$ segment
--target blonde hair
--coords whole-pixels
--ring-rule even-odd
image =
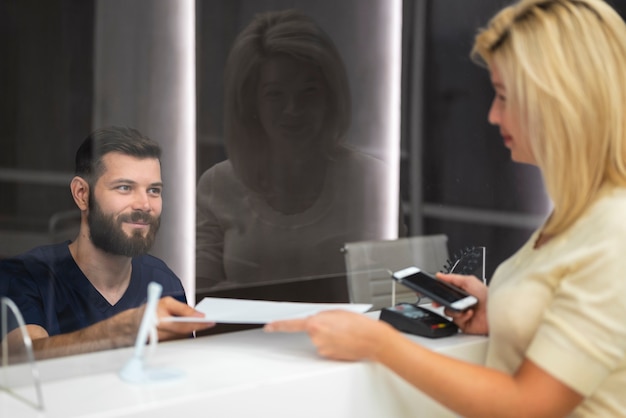
[[[547,235],[557,235],[573,224],[596,199],[601,188],[607,186],[626,186],[626,26],[620,16],[602,0],[522,0],[498,13],[476,37],[472,55],[474,59],[490,66],[497,66],[505,88],[509,111],[517,115],[523,133],[528,140],[535,159],[543,174],[546,187],[554,205],[554,210],[543,231]]]

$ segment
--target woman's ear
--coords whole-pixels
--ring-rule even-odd
[[[74,200],[76,204],[81,211],[86,211],[89,206],[89,185],[87,181],[81,177],[75,176],[72,180],[70,184],[71,193]]]

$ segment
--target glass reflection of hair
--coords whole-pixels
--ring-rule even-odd
[[[295,155],[276,156],[282,152],[272,145],[270,135],[262,126],[258,96],[259,84],[264,67],[273,61],[279,65],[286,62],[319,71],[326,95],[323,127],[317,140],[319,153],[307,153],[303,155],[309,162],[309,166],[323,170],[324,164],[312,164],[315,157],[322,158],[328,157],[343,138],[350,124],[351,106],[348,82],[343,62],[333,42],[312,19],[294,10],[260,13],[237,38],[228,58],[225,71],[225,122],[226,148],[234,170],[247,187],[259,193],[271,193],[271,171],[273,158],[282,158],[278,166],[283,169],[287,158],[299,158]],[[309,173],[303,180],[316,178]]]
[[[236,38],[225,67],[225,141],[228,159],[209,167],[198,180],[196,230],[196,289],[227,288],[252,283],[275,282],[342,274],[346,271],[344,257],[340,250],[346,242],[379,239],[383,236],[385,203],[379,200],[375,191],[388,170],[383,162],[344,143],[350,125],[351,105],[348,81],[344,65],[332,41],[312,19],[295,10],[260,13]],[[345,281],[338,280],[315,289],[324,300],[345,290],[335,290]]]

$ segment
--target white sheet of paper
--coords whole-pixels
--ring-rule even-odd
[[[303,318],[325,310],[340,309],[360,313],[368,311],[372,306],[371,304],[329,303],[314,303],[280,302],[240,299],[218,298],[205,297],[195,308],[204,313],[205,318],[185,317],[176,317],[162,318],[161,321],[174,322],[205,322],[228,323],[263,324],[277,320]]]

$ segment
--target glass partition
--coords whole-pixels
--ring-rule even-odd
[[[25,322],[19,309],[11,299],[4,297],[0,297],[0,354],[2,359],[0,366],[0,389],[30,406],[41,411],[45,408],[38,367],[36,363],[31,339],[25,328]],[[10,345],[8,339],[12,340]]]
[[[312,301],[347,300],[344,256],[341,251],[346,242],[397,238],[400,219],[398,205],[399,105],[401,2],[384,0],[342,1],[339,8],[336,1],[223,1],[197,2],[198,58],[198,183],[196,209],[196,286],[199,298],[208,294]]]
[[[198,178],[196,222],[196,286],[198,295],[222,295],[329,301],[347,301],[345,263],[341,250],[346,242],[397,238],[399,220],[397,179],[399,146],[397,102],[399,98],[401,1],[343,1],[340,8],[335,1],[247,1],[203,1],[197,3],[198,41]]]
[[[177,241],[176,236],[162,235],[159,255],[170,266],[178,265],[178,254],[193,255],[193,273],[175,269],[183,282],[198,283],[186,297],[191,301],[208,295],[279,300],[341,302],[349,299],[344,249],[346,243],[430,234],[446,234],[450,254],[467,246],[486,246],[487,276],[527,238],[549,210],[536,169],[511,164],[507,150],[499,142],[497,130],[487,124],[487,113],[492,94],[487,72],[470,62],[469,53],[475,31],[501,5],[501,1],[431,0],[195,0],[195,37],[184,46],[195,50],[195,71],[184,80],[195,88],[194,108],[183,116],[196,119],[195,145],[184,154],[191,177],[164,167],[169,213],[183,219],[195,239]],[[1,54],[0,143],[0,259],[11,257],[34,247],[74,239],[81,218],[69,192],[76,149],[95,124],[94,112],[101,99],[97,92],[121,86],[95,86],[97,12],[105,2],[52,0],[37,2],[0,0]],[[155,24],[156,39],[143,39],[138,52],[123,54],[128,68],[135,69],[158,50],[162,27]],[[165,93],[159,99],[124,102],[124,109],[160,107],[170,99]],[[127,15],[117,34],[122,41],[134,39],[133,22]],[[198,196],[196,205],[175,199],[177,188],[188,187]],[[130,85],[149,85],[153,78],[150,71],[139,71]],[[116,13],[125,14],[121,1],[106,18],[116,23]],[[181,140],[174,135],[157,139],[171,146]],[[145,124],[143,118],[131,114],[127,124]],[[0,297],[7,292],[8,281],[0,277]],[[245,36],[266,33],[248,44]],[[616,10],[626,12],[626,6],[615,3]],[[146,9],[156,2],[144,1]]]

